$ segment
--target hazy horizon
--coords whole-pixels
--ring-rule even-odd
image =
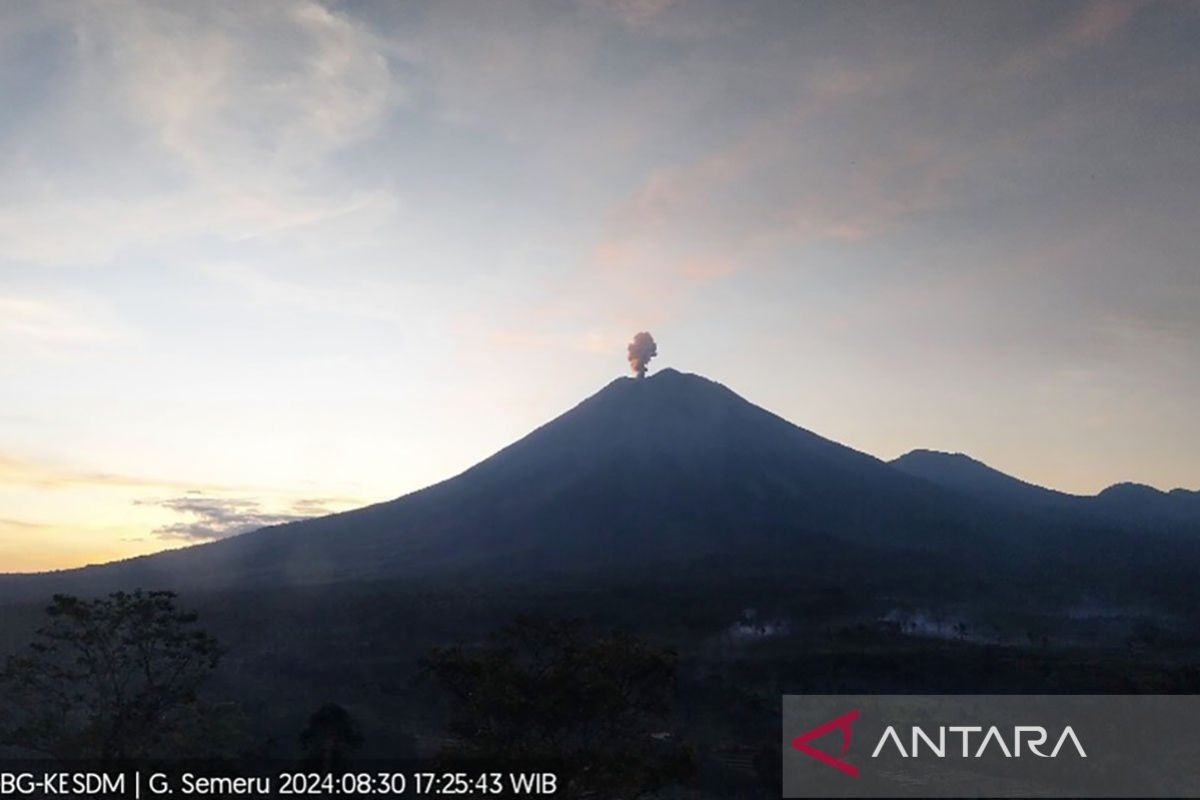
[[[636,330],[653,331],[661,353],[650,366],[703,374],[801,427],[887,460],[917,447],[963,453],[1032,483],[1088,495],[1121,481],[1200,490],[1200,272],[1195,208],[1200,207],[1200,2],[743,3],[672,0],[397,4],[364,0],[97,4],[65,1],[2,8],[0,163],[0,572],[45,570],[119,558],[399,496],[460,472],[583,399],[624,369],[625,345]]]

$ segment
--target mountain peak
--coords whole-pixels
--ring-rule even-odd
[[[1059,502],[1067,495],[1030,483],[1004,473],[962,453],[951,453],[927,449],[918,449],[909,452],[890,462],[891,466],[901,471],[946,487],[970,494],[1011,501],[1022,499],[1044,504],[1049,501]]]
[[[675,425],[669,417],[673,414],[686,414],[706,408],[713,414],[719,406],[728,409],[738,406],[756,408],[722,384],[697,374],[681,372],[672,368],[664,368],[641,378],[627,376],[615,379],[597,393],[586,399],[570,411],[543,427],[553,426],[585,409],[595,409],[601,406],[615,408],[619,402],[629,413],[666,415],[658,424]],[[614,419],[602,424],[619,425],[618,421]]]
[[[943,451],[925,448],[916,448],[893,460],[892,464],[899,463],[914,462],[924,460],[956,461],[962,463],[975,464],[990,469],[987,465],[961,452]]]
[[[671,367],[665,367],[649,373],[642,379],[635,376],[626,376],[619,380],[628,383],[653,384],[664,384],[680,382],[696,385],[721,386],[722,385],[700,374],[684,372]]]
[[[1156,488],[1145,484],[1127,481],[1114,484],[1102,490],[1098,496],[1109,498],[1119,498],[1134,499],[1140,498],[1149,499],[1157,499],[1167,494]]]

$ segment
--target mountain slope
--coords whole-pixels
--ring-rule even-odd
[[[1093,496],[1072,495],[1025,482],[960,453],[950,453],[918,449],[889,462],[891,466],[908,474],[981,500],[1000,502],[1011,508],[1066,512],[1094,522],[1125,527],[1187,529],[1200,528],[1200,492],[1177,489],[1167,492],[1136,483],[1118,483]]]
[[[1132,522],[1147,520],[1186,525],[1200,524],[1200,491],[1190,491],[1180,488],[1165,492],[1152,487],[1134,483],[1119,483],[1105,489],[1093,498],[1088,498],[1095,509],[1114,518]]]
[[[337,515],[265,529],[219,542],[54,576],[55,585],[155,585],[219,587],[253,584],[305,583],[436,574],[577,575],[682,566],[700,561],[792,558],[839,540],[859,547],[934,546],[951,549],[1029,523],[1021,517],[981,511],[971,501],[890,467],[877,459],[817,436],[753,405],[718,383],[667,369],[643,380],[620,378],[563,415],[458,476],[396,500]],[[46,579],[24,578],[16,583],[44,585]]]
[[[908,474],[957,491],[979,497],[1003,502],[1062,508],[1069,505],[1080,498],[1023,481],[993,468],[962,453],[948,453],[918,448],[899,457],[888,463],[893,467]]]
[[[1133,573],[1161,575],[1197,562],[1196,537],[1149,546],[1136,536],[1141,521],[1121,516],[1147,499],[1142,491],[1106,498],[1076,498],[1022,483],[966,458],[923,453],[890,465],[791,424],[704,378],[667,369],[643,380],[622,378],[527,436],[454,478],[398,499],[341,514],[268,528],[225,540],[107,565],[44,575],[0,577],[0,601],[45,596],[54,591],[94,593],[138,586],[198,590],[264,588],[353,582],[396,581],[470,589],[492,581],[587,586],[623,581],[756,579],[850,581],[888,591],[922,585],[930,594],[955,586],[972,593],[984,577],[999,588],[1014,582],[1053,588],[1069,576],[1079,585],[1095,585],[1106,568],[1135,583]],[[1191,495],[1172,499],[1186,507]],[[1077,502],[1093,502],[1081,514]],[[1105,511],[1104,502],[1126,511]]]

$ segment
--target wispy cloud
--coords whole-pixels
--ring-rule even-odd
[[[265,527],[299,520],[332,512],[329,500],[311,499],[295,501],[285,511],[266,511],[259,499],[206,496],[198,492],[182,496],[157,500],[139,501],[139,504],[156,506],[182,516],[187,519],[158,527],[152,532],[160,539],[179,539],[193,541],[210,541],[225,538]]]
[[[122,249],[199,235],[237,238],[262,234],[338,214],[361,203],[360,188],[342,185],[325,166],[329,155],[376,131],[387,110],[404,97],[391,74],[384,44],[350,18],[317,2],[162,3],[122,0],[101,5],[69,2],[31,8],[61,64],[53,97],[22,97],[38,135],[32,139],[21,125],[11,131],[0,164],[0,232],[5,258],[38,262],[102,262]]]
[[[187,490],[196,488],[196,483],[119,474],[82,469],[76,467],[31,459],[10,453],[0,452],[0,485],[24,486],[50,490],[86,487],[101,487],[142,489]],[[213,490],[228,490],[228,487],[207,487]]]
[[[51,347],[108,345],[131,339],[130,332],[109,314],[97,309],[94,302],[86,303],[51,300],[28,296],[0,294],[0,345],[14,346]]]
[[[1105,43],[1127,26],[1144,3],[1133,0],[1093,0],[1084,3],[1056,29],[1040,41],[1014,54],[1007,67],[1011,71],[1027,75],[1067,59],[1082,51]]]
[[[192,502],[199,510],[207,503],[217,504],[228,503],[231,509],[242,503],[249,509],[267,501],[259,499],[245,499],[239,495],[256,489],[176,479],[130,475],[83,469],[62,464],[36,460],[0,451],[0,486],[22,486],[45,490],[64,490],[80,488],[105,488],[183,493],[177,497],[160,500],[143,499],[135,502],[141,505],[158,505],[178,511],[185,510]],[[286,505],[290,514],[309,516],[346,508],[366,502],[360,498],[340,496],[324,496],[283,499],[274,501]],[[263,490],[274,497],[286,496],[277,491]]]
[[[658,18],[672,6],[680,4],[680,0],[596,0],[598,5],[609,10],[626,24],[635,29],[643,28]]]
[[[594,250],[592,264],[600,270],[636,276],[653,287],[655,279],[669,286],[705,283],[753,266],[775,253],[797,251],[816,242],[853,243],[883,234],[912,216],[937,210],[955,201],[953,185],[963,175],[972,151],[984,145],[954,142],[920,130],[903,133],[880,132],[870,152],[848,167],[821,158],[829,142],[805,150],[822,113],[837,115],[843,92],[867,91],[870,79],[857,80],[804,112],[773,117],[769,123],[750,128],[726,148],[690,162],[651,171],[637,190],[610,211],[604,235]]]
[[[18,519],[4,518],[0,518],[0,527],[12,528],[24,531],[32,531],[43,530],[52,527],[47,524]]]

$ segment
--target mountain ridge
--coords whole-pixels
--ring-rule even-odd
[[[1148,485],[1132,482],[1117,482],[1092,495],[1072,494],[1030,483],[996,469],[965,454],[917,448],[887,463],[897,469],[953,490],[983,499],[1025,504],[1029,506],[1107,516],[1126,524],[1140,520],[1161,524],[1200,524],[1200,492],[1179,488],[1164,491]]]
[[[395,499],[328,516],[265,528],[224,540],[52,575],[67,584],[85,574],[129,581],[223,585],[249,580],[309,582],[468,567],[486,570],[488,562],[529,571],[619,569],[623,560],[647,565],[687,561],[762,548],[768,551],[787,550],[790,542],[830,536],[886,541],[899,526],[927,537],[972,528],[971,515],[945,506],[942,489],[898,472],[880,460],[817,435],[747,401],[722,384],[666,368],[644,379],[618,378],[562,414],[456,476]]]
[[[552,575],[571,580],[632,572],[683,572],[700,563],[775,569],[816,559],[863,558],[921,560],[944,571],[976,562],[993,567],[1062,557],[1059,551],[1088,531],[1112,528],[1111,519],[1135,514],[1120,493],[1086,514],[1075,514],[1076,497],[1020,482],[969,458],[926,458],[942,471],[937,474],[909,474],[914,463],[887,463],[798,426],[703,377],[666,368],[642,379],[618,378],[558,416],[457,475],[398,498],[331,515],[264,528],[226,539],[109,564],[0,580],[0,595],[158,585],[225,589],[248,585],[301,585],[383,579],[415,580],[450,574],[471,581],[507,576],[514,580],[535,580]],[[990,483],[1004,488],[1007,494],[985,491]],[[1047,510],[1045,497],[1063,505]]]
[[[928,449],[915,449],[889,462],[891,466],[912,475],[924,478],[938,484],[970,493],[991,496],[1002,499],[1024,498],[1028,500],[1046,503],[1063,503],[1077,496],[1028,482],[1000,471],[963,453],[953,453]]]

